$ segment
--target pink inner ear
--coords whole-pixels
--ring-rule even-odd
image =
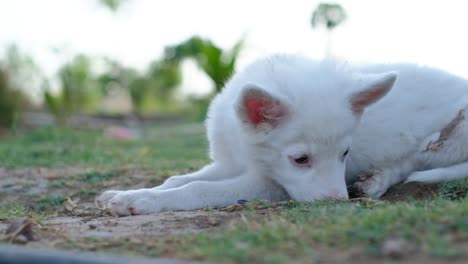
[[[351,100],[351,108],[354,113],[358,114],[362,114],[362,113],[366,107],[375,102],[384,95],[386,91],[386,87],[382,87],[382,88],[373,89],[360,92],[352,97]]]
[[[267,116],[265,114],[265,110],[272,107],[272,103],[273,102],[258,98],[250,98],[245,100],[245,107],[247,116],[249,120],[252,124],[257,125],[261,123],[267,122],[268,120]]]

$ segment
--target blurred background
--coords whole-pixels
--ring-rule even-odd
[[[178,0],[164,1],[142,0],[0,0],[0,134],[7,135],[24,132],[39,126],[61,126],[81,128],[103,129],[109,136],[126,139],[137,137],[137,128],[147,124],[164,124],[174,122],[197,122],[203,120],[210,100],[234,71],[260,57],[273,53],[294,53],[318,59],[329,56],[352,63],[410,62],[437,67],[468,78],[468,38],[466,34],[468,1],[398,1],[352,0],[331,2],[311,1],[252,1]]]

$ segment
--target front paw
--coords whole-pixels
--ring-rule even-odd
[[[162,211],[158,206],[156,195],[155,191],[147,190],[134,190],[132,191],[111,191],[105,192],[99,196],[96,200],[96,205],[102,205],[101,208],[115,215],[120,216],[136,215],[147,214]]]
[[[349,188],[353,191],[356,196],[363,196],[373,198],[375,199],[380,197],[387,191],[388,187],[385,183],[385,179],[382,171],[373,169],[359,176],[358,180]]]
[[[110,190],[111,191],[106,191],[104,192],[95,199],[95,203],[96,207],[102,210],[106,210],[108,203],[108,202],[118,194],[121,193],[125,192],[124,191]]]

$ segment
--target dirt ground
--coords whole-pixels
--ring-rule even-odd
[[[229,208],[220,210],[208,209],[182,212],[165,212],[156,214],[126,217],[115,217],[99,210],[93,204],[94,192],[85,197],[78,195],[75,187],[80,181],[73,177],[89,172],[89,169],[72,167],[62,168],[36,168],[9,169],[0,168],[0,206],[6,206],[14,204],[26,205],[26,209],[37,207],[37,201],[42,197],[53,195],[70,198],[57,208],[38,217],[41,221],[37,221],[34,229],[35,241],[28,241],[28,246],[42,248],[51,248],[60,247],[72,241],[83,241],[82,247],[86,247],[86,239],[96,239],[108,241],[122,241],[126,239],[137,240],[143,240],[152,237],[201,232],[222,226],[239,217],[239,212],[230,212]],[[135,184],[118,184],[118,178],[108,182],[103,182],[99,188],[109,189],[111,184],[114,189],[130,189],[148,187],[154,185],[147,177],[151,172],[140,170],[129,170],[122,173],[122,177],[132,175],[132,182],[139,182]],[[0,218],[0,234],[4,234],[12,223],[12,219]],[[65,179],[65,183],[58,188],[51,188],[51,183],[59,179]],[[84,249],[93,250],[92,246]]]
[[[38,210],[37,203],[41,198],[53,195],[59,195],[67,199],[53,210],[39,216],[34,226],[34,240],[27,242],[29,247],[42,248],[58,248],[79,249],[89,251],[94,251],[106,246],[111,247],[113,243],[122,243],[122,241],[139,244],[156,237],[169,237],[169,235],[176,235],[208,231],[228,225],[242,218],[242,213],[236,209],[236,205],[226,208],[176,212],[166,212],[149,215],[125,217],[115,217],[99,210],[94,206],[93,200],[96,194],[105,189],[130,189],[154,186],[161,180],[151,178],[152,172],[141,170],[127,170],[119,172],[117,177],[110,180],[104,180],[98,183],[92,182],[87,186],[83,179],[75,176],[89,173],[89,169],[72,167],[60,168],[35,168],[12,169],[0,168],[0,206],[15,204],[25,205],[32,210]],[[384,200],[393,201],[404,200],[411,196],[417,199],[428,199],[438,190],[433,186],[408,184],[394,187],[383,197]],[[0,218],[0,234],[4,234],[12,223],[12,219]],[[98,189],[94,192],[89,192],[84,196],[77,186],[84,186],[90,190]],[[88,241],[100,241],[99,245]]]
[[[24,204],[34,204],[34,200],[43,195],[55,193],[62,193],[66,197],[72,197],[72,208],[61,208],[44,220],[42,224],[47,227],[48,231],[72,238],[95,237],[109,237],[118,238],[150,234],[176,234],[198,232],[217,227],[230,219],[238,217],[238,213],[219,210],[202,210],[178,212],[165,212],[146,216],[118,217],[109,216],[99,210],[94,206],[93,197],[86,197],[84,201],[73,200],[74,193],[70,189],[74,185],[65,183],[65,187],[53,190],[49,188],[52,181],[58,178],[66,178],[85,173],[88,169],[71,167],[61,168],[45,168],[38,167],[34,168],[9,169],[0,168],[0,186],[5,186],[0,193],[0,199],[2,206],[9,203]],[[408,184],[393,187],[382,199],[389,201],[407,200],[410,196],[416,199],[424,199],[432,197],[436,190],[436,186]],[[132,182],[138,182],[137,184],[116,186],[114,180],[112,188],[132,189],[152,186],[146,177],[150,172],[135,170],[125,172],[132,175]],[[0,233],[5,231],[9,221],[0,219]]]

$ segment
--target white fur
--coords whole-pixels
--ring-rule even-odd
[[[240,199],[259,199],[280,200],[290,197],[299,201],[311,201],[325,199],[348,198],[347,185],[352,184],[370,197],[380,197],[391,185],[404,181],[434,182],[462,178],[468,174],[468,148],[464,147],[468,141],[468,131],[464,120],[458,120],[448,136],[437,142],[443,130],[468,104],[468,81],[441,71],[407,64],[396,65],[342,66],[330,61],[318,62],[294,56],[272,56],[258,61],[235,75],[211,104],[206,123],[212,163],[199,171],[187,175],[170,177],[163,185],[154,188],[130,191],[107,191],[97,198],[97,205],[117,215],[142,214],[167,210],[187,210],[211,206],[226,206]],[[264,121],[257,123],[249,116],[247,100],[260,97],[269,102],[268,107],[262,108]],[[309,156],[308,164],[298,165],[297,157]],[[344,163],[342,157],[349,146],[352,150]]]

